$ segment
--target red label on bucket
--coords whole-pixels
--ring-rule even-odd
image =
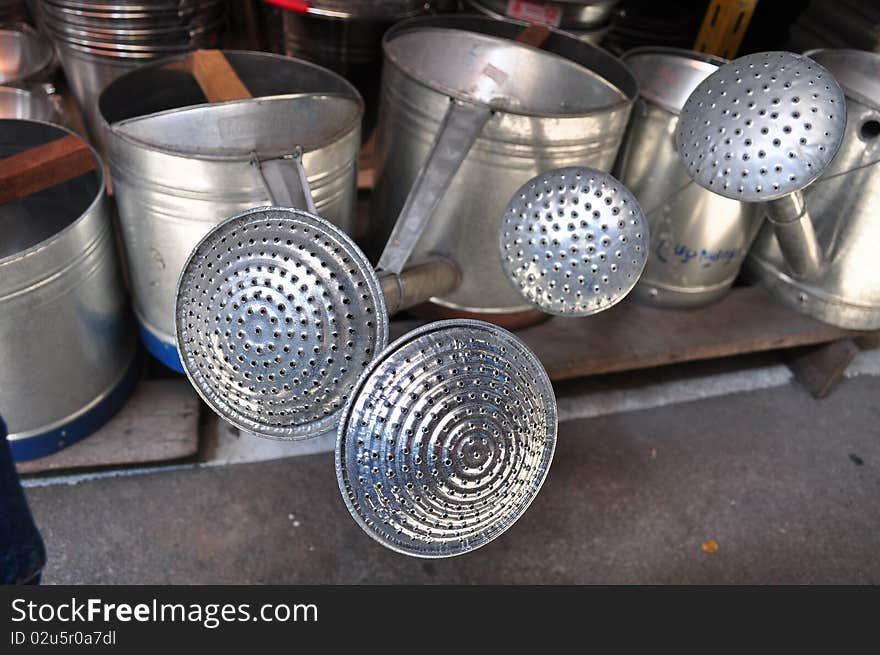
[[[308,12],[310,8],[309,2],[304,0],[264,0],[267,4],[271,4],[290,11],[304,14]]]
[[[532,23],[556,27],[560,26],[562,14],[561,8],[553,5],[525,0],[508,0],[506,16],[526,21]]]

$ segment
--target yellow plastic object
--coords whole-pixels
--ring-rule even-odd
[[[735,57],[752,16],[758,0],[711,0],[703,21],[694,46],[694,50],[730,59]]]

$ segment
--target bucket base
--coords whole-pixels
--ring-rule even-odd
[[[494,313],[470,312],[430,303],[425,303],[407,310],[421,318],[432,320],[464,319],[469,320],[479,320],[494,324],[505,329],[513,331],[526,328],[540,323],[549,319],[550,315],[539,310],[530,310],[508,313]]]
[[[695,290],[685,290],[673,288],[651,282],[643,277],[632,290],[629,297],[640,304],[664,309],[683,310],[699,309],[719,301],[729,293],[734,281],[734,278],[712,287]]]
[[[137,383],[139,368],[136,355],[118,383],[96,401],[69,421],[48,431],[30,436],[16,438],[14,434],[7,438],[14,460],[19,462],[31,460],[47,456],[59,451],[77,442],[94,433],[111,419],[122,407],[131,395]]]
[[[743,270],[747,279],[764,287],[774,296],[793,309],[823,322],[843,329],[858,330],[873,330],[880,329],[880,306],[855,305],[840,297],[831,295],[821,288],[797,281],[778,269],[772,264],[754,256],[747,257]]]
[[[178,373],[185,373],[182,363],[180,360],[176,345],[174,342],[156,333],[146,326],[142,321],[138,320],[138,328],[141,340],[148,352],[160,362],[168,368]]]

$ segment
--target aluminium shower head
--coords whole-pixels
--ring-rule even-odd
[[[842,140],[846,123],[846,104],[843,92],[830,72],[810,58],[786,52],[767,52],[743,56],[721,67],[701,83],[686,101],[679,118],[676,142],[680,156],[688,172],[698,184],[725,197],[750,202],[762,202],[777,199],[804,188],[821,175],[836,154]]]
[[[552,386],[540,362],[520,340],[501,328],[477,321],[454,320],[431,324],[411,332],[389,346],[362,374],[340,419],[336,450],[336,467],[339,486],[351,515],[370,536],[393,550],[417,557],[446,557],[461,554],[486,544],[512,525],[525,511],[543,484],[554,453],[557,424],[556,404]]]
[[[346,234],[326,221],[301,210],[266,207],[244,211],[213,228],[192,252],[180,277],[176,302],[176,325],[179,353],[189,379],[210,407],[235,426],[265,437],[290,440],[308,438],[332,429],[359,376],[387,341],[387,314],[376,274],[366,257]]]
[[[636,199],[625,186],[609,174],[583,167],[571,167],[550,171],[537,176],[521,187],[512,198],[504,214],[499,240],[502,264],[514,287],[526,298],[547,313],[572,316],[588,316],[609,308],[626,296],[636,283],[647,262],[648,250],[648,230],[647,221]]]

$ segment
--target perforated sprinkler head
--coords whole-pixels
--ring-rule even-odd
[[[725,197],[750,202],[763,202],[778,199],[804,188],[821,175],[836,154],[842,140],[846,123],[846,105],[844,93],[829,71],[810,58],[786,52],[767,52],[743,56],[721,67],[701,83],[689,97],[680,114],[676,142],[680,156],[688,172],[698,184]]]
[[[609,308],[624,298],[633,288],[646,265],[648,253],[648,230],[647,221],[636,199],[625,186],[609,174],[583,167],[572,167],[554,170],[537,176],[522,186],[512,198],[504,214],[499,241],[502,264],[514,287],[527,299],[547,313],[572,316],[588,316]]]
[[[244,211],[212,229],[190,255],[179,281],[176,303],[176,326],[179,355],[190,380],[207,404],[222,417],[239,428],[270,438],[293,440],[311,437],[332,430],[359,377],[387,341],[387,314],[376,274],[366,257],[346,234],[324,220],[300,210],[264,207]]]
[[[433,323],[409,333],[389,346],[362,374],[340,419],[336,451],[336,470],[340,489],[353,518],[372,537],[390,549],[417,557],[445,557],[462,554],[484,545],[509,528],[527,509],[544,481],[553,456],[557,426],[556,404],[552,386],[540,362],[521,341],[502,328],[477,321],[456,320]]]

